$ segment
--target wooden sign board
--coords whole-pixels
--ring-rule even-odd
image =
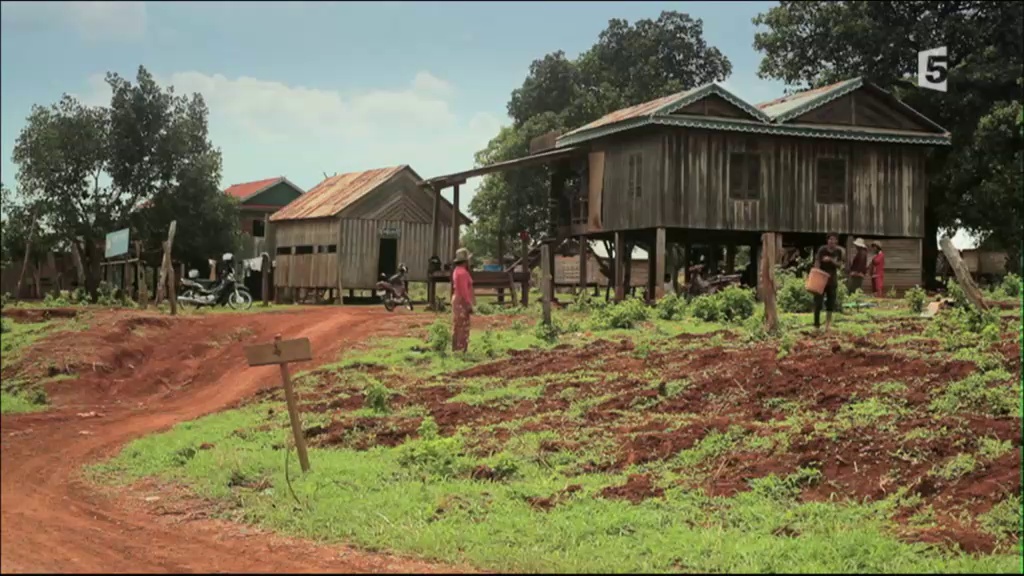
[[[272,343],[247,346],[244,350],[249,366],[258,366],[280,364],[312,360],[311,344],[307,337],[290,340],[282,340]]]

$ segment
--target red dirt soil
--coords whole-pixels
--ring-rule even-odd
[[[2,432],[2,547],[1,572],[373,572],[451,572],[451,568],[339,546],[324,546],[268,534],[234,524],[203,519],[170,525],[145,509],[130,493],[111,497],[98,492],[80,477],[82,467],[110,457],[129,441],[238,404],[263,389],[280,385],[275,367],[246,368],[241,343],[266,342],[279,332],[284,338],[309,337],[317,364],[333,360],[343,347],[372,336],[396,335],[430,320],[423,316],[385,313],[376,309],[328,308],[300,312],[172,318],[151,313],[99,312],[94,318],[94,330],[50,336],[32,350],[33,358],[70,356],[79,379],[55,383],[48,388],[56,409],[42,414],[4,415],[0,421]],[[95,411],[99,416],[84,418],[77,414]],[[308,367],[296,364],[294,372]]]

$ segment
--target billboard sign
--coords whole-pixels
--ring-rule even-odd
[[[109,259],[115,257],[127,254],[129,250],[129,229],[125,228],[106,235],[105,257]]]

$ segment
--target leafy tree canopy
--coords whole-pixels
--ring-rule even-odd
[[[765,54],[759,72],[761,77],[779,79],[797,88],[815,87],[859,75],[890,91],[952,133],[952,146],[934,150],[930,156],[926,243],[933,244],[937,229],[958,226],[985,237],[995,236],[998,244],[1019,248],[1021,241],[1021,135],[1019,126],[1024,39],[1020,29],[1024,15],[1024,2],[941,1],[874,2],[866,1],[815,2],[784,2],[753,19],[764,29],[755,36],[754,47]],[[945,46],[949,55],[948,91],[944,93],[915,87],[919,51]]]
[[[666,10],[656,19],[643,19],[630,24],[626,20],[612,19],[591,48],[575,59],[570,59],[560,50],[533,62],[528,76],[520,88],[514,90],[508,104],[512,125],[502,129],[476,157],[478,166],[528,155],[530,139],[554,130],[565,131],[581,126],[615,110],[708,83],[726,79],[731,72],[731,63],[717,48],[708,46],[703,37],[702,22],[682,13]],[[469,206],[476,219],[471,234],[480,241],[480,256],[494,256],[499,229],[507,236],[509,251],[517,243],[519,231],[526,231],[536,238],[547,226],[548,172],[546,168],[529,168],[486,176]]]
[[[130,225],[148,250],[157,250],[171,220],[178,220],[180,225],[174,248],[174,257],[189,262],[203,262],[209,255],[232,249],[237,223],[232,201],[220,192],[221,154],[209,141],[206,105],[200,95],[178,96],[172,88],[161,88],[147,70],[140,66],[134,83],[111,72],[105,78],[112,92],[109,106],[87,106],[67,94],[51,106],[34,106],[17,140],[12,159],[18,168],[18,182],[25,204],[35,207],[41,226],[65,242],[77,242],[87,274],[87,284],[94,289],[98,279],[98,265],[103,256],[101,248],[105,234]]]

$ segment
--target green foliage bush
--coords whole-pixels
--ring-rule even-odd
[[[927,302],[927,294],[920,286],[916,286],[905,292],[904,299],[907,304],[910,311],[916,314],[923,312]]]
[[[441,356],[446,356],[452,343],[452,336],[449,326],[441,320],[437,320],[429,327],[427,338],[427,343],[432,351]]]
[[[1022,292],[1022,278],[1019,276],[1011,272],[1006,275],[1003,280],[1000,287],[1002,294],[1009,298],[1019,299]]]
[[[743,288],[736,286],[730,286],[717,293],[701,296],[693,300],[690,305],[691,314],[696,318],[709,322],[742,322],[754,316],[755,300],[753,290]]]
[[[437,425],[431,417],[425,417],[419,428],[419,439],[407,442],[399,448],[398,463],[402,466],[425,476],[445,479],[457,476],[466,468],[466,462],[462,455],[464,446],[463,438],[456,436],[445,438],[440,436]]]
[[[658,301],[655,309],[655,313],[658,318],[664,320],[680,320],[685,316],[686,308],[686,301],[675,294],[669,294]]]
[[[631,329],[643,322],[648,320],[650,316],[650,310],[641,298],[628,298],[622,302],[597,309],[591,317],[591,327],[596,330],[623,329]]]
[[[585,313],[589,314],[595,310],[606,307],[607,303],[603,300],[598,298],[594,298],[589,291],[585,290],[577,294],[567,308],[569,312],[580,313]]]
[[[813,295],[805,287],[804,279],[788,272],[780,271],[776,274],[777,295],[776,299],[777,305],[780,310],[787,313],[805,313],[813,311]]]
[[[378,381],[374,380],[364,388],[364,406],[379,414],[384,414],[390,412],[390,399],[396,393]]]
[[[475,307],[475,312],[480,315],[490,315],[495,314],[496,311],[493,305],[489,303],[481,303]]]
[[[0,333],[5,333],[10,332],[11,329],[9,320],[6,318],[0,318]]]

